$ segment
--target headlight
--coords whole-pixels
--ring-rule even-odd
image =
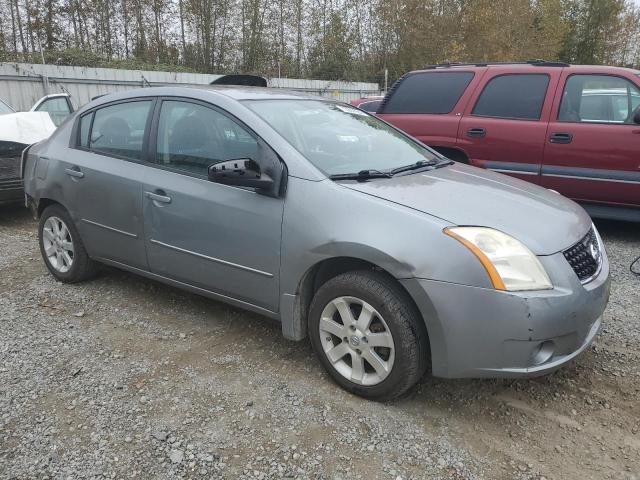
[[[483,227],[452,227],[444,229],[444,233],[459,241],[473,253],[483,265],[489,276],[494,287],[499,290],[518,291],[551,289],[552,285],[548,275],[536,256],[524,245],[512,237],[494,229]]]

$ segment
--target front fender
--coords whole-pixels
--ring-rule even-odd
[[[325,260],[343,257],[365,261],[382,269],[398,280],[421,278],[491,287],[485,270],[473,255],[457,241],[442,233],[442,229],[451,223],[416,210],[352,189],[328,179],[320,182],[290,177],[284,211],[282,234],[280,282],[280,315],[284,337],[299,340],[306,336],[306,307],[310,299],[302,297],[310,294],[301,290],[304,280],[314,266]]]

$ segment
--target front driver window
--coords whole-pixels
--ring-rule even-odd
[[[558,117],[558,121],[590,123],[633,124],[633,114],[640,104],[640,89],[627,80],[620,77],[604,75],[583,75],[579,74],[570,76],[566,82]]]
[[[211,108],[198,104],[180,101],[163,101],[161,109],[158,128],[156,163],[163,166],[198,175],[207,176],[208,167],[213,163],[224,160],[246,158],[257,159],[258,142],[247,130],[225,115]]]

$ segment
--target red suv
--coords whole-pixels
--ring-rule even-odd
[[[594,66],[577,66],[554,62],[535,61],[521,64],[442,64],[406,74],[395,83],[378,109],[379,116],[452,159],[514,176],[557,191],[583,204],[595,216],[640,221],[640,71],[622,68]]]
[[[379,107],[384,97],[385,96],[369,96],[350,101],[351,105],[355,106],[370,113],[375,114]]]

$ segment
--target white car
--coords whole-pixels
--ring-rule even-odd
[[[46,95],[36,102],[30,110],[30,112],[47,112],[56,126],[60,126],[61,124],[74,110],[70,95],[66,93],[58,93],[54,94]]]
[[[0,98],[0,204],[15,203],[23,200],[23,188],[20,176],[20,160],[22,152],[26,147],[49,137],[64,120],[68,116],[74,111],[68,94],[59,94],[47,95],[36,102],[29,112],[17,112]]]

